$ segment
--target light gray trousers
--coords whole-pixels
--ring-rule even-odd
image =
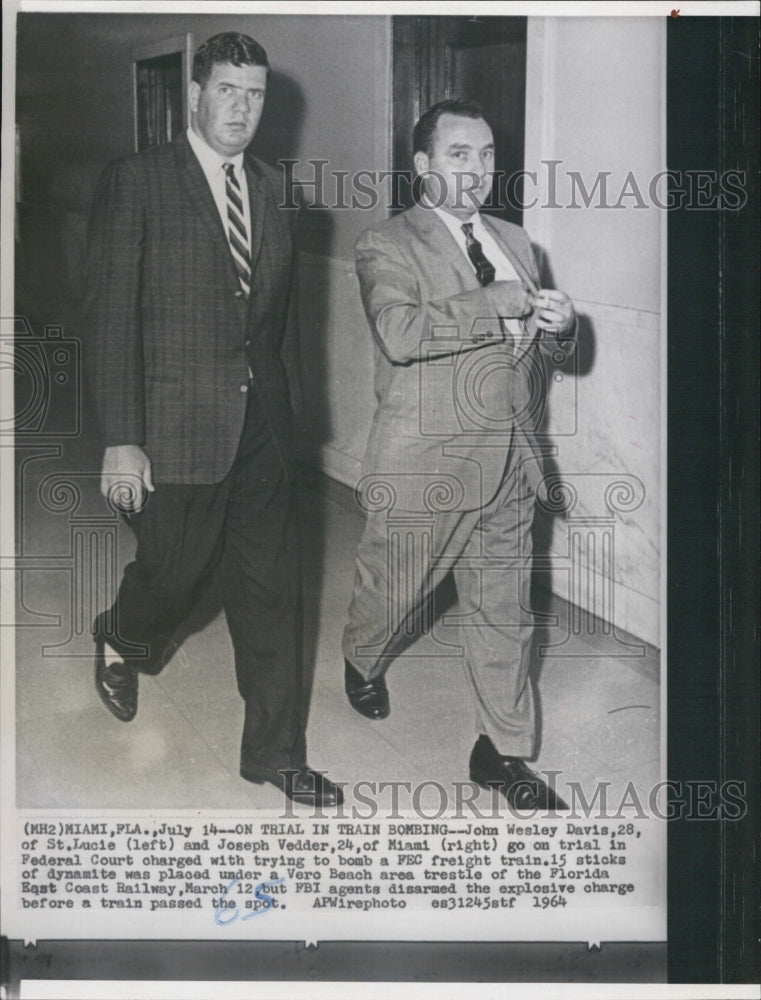
[[[531,529],[534,512],[534,494],[519,451],[511,452],[498,492],[486,506],[477,510],[428,513],[370,511],[358,552],[354,590],[343,640],[343,654],[367,680],[382,675],[393,660],[401,657],[412,636],[431,631],[431,596],[448,571],[453,571],[460,613],[446,617],[446,626],[437,633],[460,654],[475,706],[476,733],[488,734],[500,754],[531,758],[535,740],[535,711],[529,673],[533,626],[530,599],[532,548]]]

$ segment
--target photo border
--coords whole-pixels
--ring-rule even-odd
[[[752,79],[752,50],[758,51],[758,20],[753,17],[687,17],[685,9],[668,23],[668,162],[671,169],[730,169],[741,159],[748,164],[749,204],[733,223],[715,213],[673,210],[668,217],[668,518],[669,780],[679,781],[740,779],[747,782],[749,812],[739,823],[671,821],[668,842],[668,983],[754,982],[758,975],[758,916],[755,894],[760,872],[748,862],[758,820],[758,491],[759,461],[749,415],[758,409],[758,245],[751,242],[758,229],[758,146],[743,140],[733,125],[738,93],[749,120],[758,119],[758,89],[753,105],[731,53],[747,56]],[[4,942],[8,984],[27,978],[120,979],[142,968],[162,968],[169,978],[203,967],[217,981],[238,979],[239,969],[251,966],[268,982],[275,967],[283,981],[336,979],[337,969],[377,982],[436,981],[451,943],[321,942],[316,952],[287,942],[74,941],[39,941],[33,959],[20,941]],[[498,976],[510,973],[510,948],[527,952],[545,945],[462,943],[462,982],[512,983]],[[597,957],[584,945],[562,945],[568,973]],[[632,956],[625,942],[602,945],[613,970]],[[719,331],[720,360],[701,335]],[[698,112],[703,123],[699,132],[678,128]],[[8,240],[8,217],[4,211],[3,240]],[[391,964],[401,975],[386,980]],[[531,995],[528,981],[518,995]],[[711,276],[697,283],[695,273]]]

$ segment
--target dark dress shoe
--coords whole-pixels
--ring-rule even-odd
[[[505,796],[509,805],[516,810],[568,810],[569,806],[520,758],[500,755],[489,738],[481,734],[474,746],[470,759],[470,779],[480,785],[487,788],[497,786]]]
[[[107,666],[104,654],[104,639],[99,635],[96,639],[95,677],[96,689],[102,701],[111,713],[122,722],[128,722],[134,719],[137,711],[138,693],[138,677],[135,669],[122,661],[115,661]]]
[[[314,771],[305,764],[301,766],[276,770],[257,767],[248,768],[242,764],[240,771],[241,776],[252,783],[261,784],[268,782],[281,789],[288,798],[297,803],[317,807],[325,806],[330,807],[342,804],[344,800],[343,793],[340,787],[331,781],[320,772]]]
[[[385,680],[383,676],[367,682],[348,660],[345,663],[345,690],[350,704],[359,713],[369,719],[378,720],[386,718],[390,713],[389,698]]]

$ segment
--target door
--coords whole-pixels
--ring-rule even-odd
[[[484,209],[519,225],[522,221],[520,183],[511,175],[523,169],[524,151],[526,53],[526,17],[394,16],[393,21],[393,166],[396,171],[412,170],[412,129],[419,116],[438,101],[449,98],[467,98],[480,102],[495,134],[496,170],[492,208]],[[413,202],[410,185],[399,185],[400,201],[405,209]]]

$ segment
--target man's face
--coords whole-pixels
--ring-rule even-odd
[[[425,182],[425,191],[432,203],[461,218],[467,218],[487,200],[492,187],[494,164],[494,142],[491,129],[483,119],[476,119],[445,113],[438,120],[432,139],[432,150],[430,155],[420,152],[415,154],[414,162],[418,174],[432,173],[439,176],[428,177]]]
[[[209,81],[202,87],[195,81],[190,84],[189,98],[191,114],[191,126],[206,142],[209,146],[222,156],[233,156],[244,150],[254,136],[263,110],[267,76],[267,67],[247,65],[235,66],[228,63],[214,64]]]

